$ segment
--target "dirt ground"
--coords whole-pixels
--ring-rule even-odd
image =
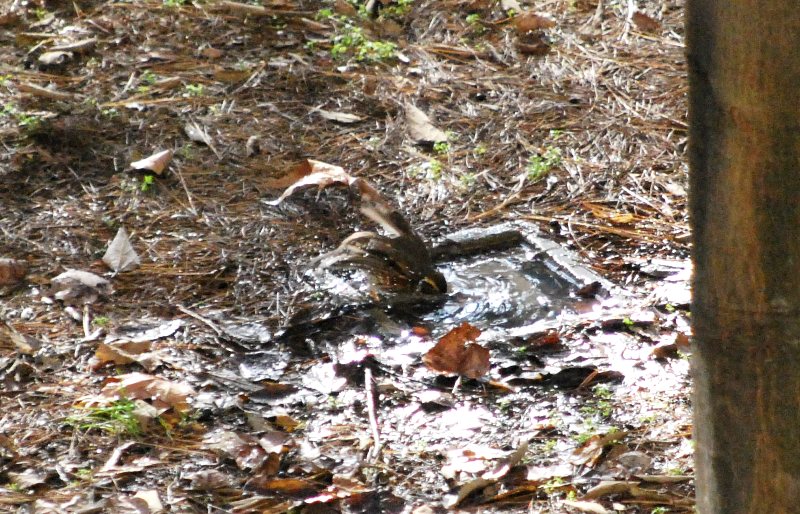
[[[277,0],[273,2],[32,0],[0,3],[0,101],[0,385],[0,510],[12,512],[502,512],[693,512],[687,286],[689,241],[686,207],[686,89],[681,1],[545,0],[462,0],[370,2]],[[568,312],[525,336],[487,331],[477,340],[491,351],[491,368],[482,381],[464,380],[459,387],[422,364],[421,356],[456,326],[443,318],[396,319],[391,311],[355,309],[345,334],[304,336],[298,346],[280,338],[293,316],[320,303],[303,276],[305,264],[355,231],[374,228],[358,214],[351,191],[338,184],[302,189],[276,205],[287,174],[308,160],[326,163],[369,182],[433,245],[459,230],[524,222],[611,283],[590,312]],[[117,272],[102,258],[122,227],[140,262]],[[164,169],[146,158],[168,149]]]

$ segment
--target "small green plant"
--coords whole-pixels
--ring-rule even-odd
[[[474,185],[476,181],[476,176],[474,173],[466,172],[459,175],[459,181],[464,188],[468,188]]]
[[[471,25],[475,25],[479,24],[481,19],[480,14],[474,13],[472,14],[467,15],[465,19],[467,23]]]
[[[446,154],[450,151],[450,147],[449,143],[441,141],[439,142],[435,142],[433,146],[433,150],[438,154]]]
[[[443,170],[443,166],[441,162],[436,159],[431,159],[428,163],[428,177],[433,180],[437,181],[441,179]]]
[[[147,85],[154,85],[158,80],[158,75],[151,71],[147,69],[140,78],[140,82]]]
[[[84,480],[89,480],[93,477],[94,471],[90,468],[81,468],[77,470],[76,470],[75,474],[79,479]]]
[[[344,24],[342,31],[333,37],[332,42],[331,54],[333,58],[340,59],[349,55],[353,55],[357,61],[368,62],[377,62],[389,60],[396,57],[397,45],[391,42],[377,41],[372,41],[365,36],[362,28],[354,26],[348,19]]]
[[[143,176],[142,183],[140,187],[140,188],[142,192],[146,192],[153,186],[154,182],[154,175],[150,174],[147,174]]]
[[[564,487],[566,484],[563,478],[559,477],[553,477],[545,483],[540,486],[540,487],[547,495],[551,495]]]
[[[594,398],[579,410],[586,416],[598,416],[603,419],[609,418],[613,413],[613,404],[611,400],[613,399],[613,393],[607,385],[599,384],[594,387],[593,390]]]
[[[668,511],[666,507],[661,506],[657,507],[656,507],[651,510],[651,514],[666,514]]]
[[[204,92],[204,86],[201,84],[188,84],[184,86],[188,96],[193,97],[203,96]]]
[[[66,418],[65,423],[69,426],[84,431],[97,430],[111,434],[135,437],[141,435],[142,431],[138,420],[134,414],[137,405],[132,401],[127,399],[120,399],[106,406],[85,408],[83,412]]]
[[[402,16],[410,12],[411,8],[413,4],[413,0],[396,0],[393,4],[385,6],[380,12],[382,17],[393,16]]]
[[[36,8],[32,9],[34,10],[32,11],[34,15],[39,21],[43,20],[47,17],[48,13],[48,12],[45,8]]]
[[[41,121],[40,117],[36,115],[31,115],[24,113],[17,113],[17,120],[20,126],[30,129],[37,127]]]
[[[551,453],[555,451],[559,440],[555,438],[551,438],[543,442],[541,447],[543,453]]]
[[[102,109],[100,112],[103,117],[110,119],[116,118],[120,114],[118,110],[114,108],[108,108],[106,109]]]
[[[526,168],[528,179],[535,182],[546,176],[553,168],[561,164],[562,160],[561,149],[549,145],[542,154],[535,155],[530,157]]]
[[[163,5],[167,6],[168,7],[179,7],[187,4],[190,0],[163,0]]]
[[[92,319],[92,324],[100,327],[107,326],[110,322],[110,318],[106,316],[97,316]]]
[[[323,8],[318,11],[315,16],[316,20],[323,21],[331,18],[335,15],[334,14],[333,10],[329,8]]]
[[[473,155],[477,157],[478,157],[482,156],[486,154],[488,150],[488,147],[484,144],[482,143],[478,145],[473,149]]]
[[[11,76],[12,75],[0,75],[0,86],[5,87],[6,87],[10,84]]]
[[[628,328],[632,328],[635,324],[635,322],[631,319],[629,317],[625,317],[622,321],[623,325]]]

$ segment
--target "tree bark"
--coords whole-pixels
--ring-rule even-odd
[[[795,0],[688,0],[686,16],[690,93],[690,204],[694,237],[693,316],[695,344],[693,363],[698,512],[703,514],[774,513],[800,512],[800,8]]]

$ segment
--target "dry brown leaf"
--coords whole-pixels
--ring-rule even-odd
[[[115,399],[122,398],[148,400],[159,410],[173,409],[177,412],[186,412],[191,409],[187,399],[195,393],[192,387],[185,383],[172,382],[155,376],[142,373],[136,372],[107,378],[100,395],[105,398]]]
[[[563,500],[562,505],[590,514],[612,514],[612,511],[607,510],[601,504],[594,502],[587,501],[583,501]]]
[[[108,344],[104,343],[99,344],[94,357],[90,362],[90,367],[95,371],[110,361],[118,366],[135,362],[139,364],[148,371],[152,371],[158,367],[162,362],[160,358],[154,353],[150,351],[152,344],[150,341],[137,342],[131,341],[120,341]]]
[[[636,11],[632,16],[632,20],[636,27],[643,32],[650,32],[648,33],[658,32],[661,30],[661,26],[660,22],[649,16],[641,12]]]
[[[265,185],[270,188],[287,187],[279,198],[268,203],[272,205],[277,205],[297,190],[304,187],[313,186],[323,189],[333,184],[343,184],[351,187],[357,179],[348,173],[341,167],[319,161],[308,159],[299,164],[285,175],[277,179],[268,180]]]
[[[19,283],[28,274],[28,264],[24,261],[8,258],[0,258],[0,286],[11,285]]]
[[[200,52],[200,56],[210,59],[217,59],[221,58],[224,54],[224,52],[218,49],[211,47],[204,47]]]
[[[587,500],[599,498],[606,496],[629,493],[638,488],[639,481],[603,481],[591,488],[583,495],[582,499]]]
[[[514,18],[514,27],[517,33],[521,34],[554,27],[556,24],[555,20],[548,17],[530,12],[524,12]]]
[[[406,122],[409,135],[415,142],[422,143],[429,143],[444,142],[448,139],[446,133],[434,126],[427,115],[413,104],[407,103],[405,107]]]
[[[131,168],[138,170],[148,170],[153,172],[157,175],[161,175],[173,156],[172,150],[163,150],[141,160],[135,161],[130,164]]]
[[[624,431],[616,431],[611,433],[603,435],[595,435],[590,438],[581,446],[575,449],[572,455],[569,459],[570,463],[577,466],[584,465],[590,468],[594,467],[598,463],[604,448],[608,445],[620,440],[628,434]]]
[[[468,341],[473,341],[480,335],[481,331],[468,323],[464,322],[441,338],[437,344],[423,356],[423,361],[428,368],[441,374],[456,374],[470,378],[478,378],[486,374],[489,369],[489,350],[476,343],[467,344]]]
[[[326,486],[321,482],[316,482],[310,479],[282,478],[277,479],[273,478],[263,479],[263,477],[257,476],[248,481],[244,488],[250,490],[254,490],[263,494],[267,493],[276,494],[293,498],[306,498],[318,492]]]

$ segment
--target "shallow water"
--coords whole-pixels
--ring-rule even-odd
[[[532,324],[543,319],[554,318],[565,310],[570,310],[576,299],[573,293],[580,286],[563,274],[553,270],[544,260],[529,248],[518,248],[493,256],[480,255],[439,267],[448,281],[451,294],[444,306],[425,316],[426,320],[439,324],[452,325],[466,321],[480,328],[509,328]]]

